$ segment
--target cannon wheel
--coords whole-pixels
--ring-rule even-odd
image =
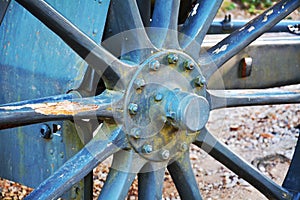
[[[253,186],[270,199],[299,199],[299,141],[283,187],[275,184],[217,140],[205,127],[210,111],[218,108],[251,105],[265,105],[277,103],[300,103],[300,92],[276,89],[266,90],[209,90],[207,84],[213,74],[221,68],[223,64],[278,22],[300,6],[300,0],[282,0],[247,24],[204,52],[199,54],[203,40],[222,2],[218,0],[187,1],[188,6],[180,11],[180,0],[158,0],[140,5],[142,1],[122,0],[112,0],[105,30],[104,39],[108,38],[102,45],[98,45],[44,1],[28,0],[16,0],[24,7],[61,38],[102,77],[105,88],[99,95],[85,96],[82,88],[62,96],[9,104],[1,106],[0,127],[4,129],[51,120],[73,120],[76,125],[82,120],[96,118],[102,120],[94,130],[94,137],[72,158],[63,165],[28,196],[27,199],[51,199],[59,197],[109,156],[114,155],[112,166],[98,199],[124,199],[134,179],[138,175],[139,199],[161,199],[163,183],[166,168],[170,172],[181,199],[202,199],[194,176],[189,158],[189,145],[194,144],[208,153]],[[118,40],[108,40],[118,32],[119,45],[108,45]],[[78,98],[80,93],[85,98]]]

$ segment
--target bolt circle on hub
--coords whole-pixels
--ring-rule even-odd
[[[208,120],[210,108],[206,96],[206,85],[204,82],[200,88],[195,82],[196,79],[205,80],[197,63],[189,56],[181,51],[163,51],[154,54],[142,63],[130,82],[125,96],[124,123],[124,130],[131,145],[136,152],[143,157],[151,161],[162,162],[175,158],[181,155],[196,138]],[[143,80],[143,86],[137,88],[137,83]]]

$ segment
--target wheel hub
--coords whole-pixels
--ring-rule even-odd
[[[200,70],[200,68],[197,64],[190,56],[178,51],[163,51],[152,55],[146,61],[142,63],[130,82],[125,98],[124,119],[125,132],[131,145],[141,156],[152,161],[163,161],[171,159],[188,149],[189,144],[193,142],[195,138],[200,132],[207,122],[209,115],[209,104],[206,98],[206,86],[205,79]]]

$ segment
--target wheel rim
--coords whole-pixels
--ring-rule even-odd
[[[62,119],[93,117],[113,118],[118,124],[105,121],[105,128],[99,129],[96,133],[98,137],[93,138],[86,147],[53,175],[38,187],[28,198],[56,198],[108,156],[114,154],[114,163],[99,199],[125,198],[132,182],[137,174],[139,175],[139,196],[143,199],[161,198],[164,172],[167,166],[182,199],[197,199],[201,198],[189,160],[188,147],[192,142],[212,155],[253,185],[269,198],[291,198],[293,194],[267,179],[246,163],[236,164],[242,161],[214,138],[204,127],[208,119],[210,110],[226,106],[243,106],[250,97],[257,100],[250,105],[274,103],[299,103],[299,92],[281,92],[275,99],[268,96],[279,92],[271,89],[268,95],[262,95],[262,91],[257,91],[253,98],[253,91],[243,91],[242,95],[238,93],[217,94],[209,91],[206,86],[206,80],[230,58],[267,30],[271,26],[300,6],[300,1],[282,1],[207,51],[207,54],[198,55],[204,37],[222,1],[196,1],[194,7],[179,34],[177,29],[180,1],[155,1],[151,27],[146,30],[139,14],[138,4],[134,1],[128,0],[124,1],[116,0],[111,2],[111,14],[119,12],[116,21],[121,34],[125,34],[121,46],[120,59],[101,46],[96,44],[70,24],[66,23],[63,17],[54,12],[50,12],[53,16],[43,15],[49,11],[54,11],[45,2],[23,1],[18,1],[57,34],[98,72],[102,75],[107,88],[115,91],[107,90],[98,97],[81,100],[69,100],[80,105],[94,105],[93,109],[88,106],[73,113],[38,113],[36,109],[41,109],[41,105],[29,105],[25,103],[18,105],[9,105],[0,107],[3,116],[16,112],[30,111],[34,117],[37,113],[43,115],[36,121],[58,119],[57,115]],[[165,83],[160,81],[165,77],[165,71],[172,71],[175,67],[176,71]],[[180,73],[179,77],[184,77],[183,82],[174,78]],[[65,34],[67,30],[73,33],[73,38]],[[2,117],[3,125],[8,121],[8,117]],[[152,123],[143,124],[147,116]],[[67,25],[65,30],[61,25],[62,20]],[[30,120],[19,125],[37,122]],[[50,109],[49,105],[42,105],[43,109]],[[59,184],[55,184],[59,177],[63,179]],[[189,124],[188,118],[197,119]],[[52,110],[61,110],[61,108],[51,107]],[[116,194],[111,194],[111,190],[116,190]],[[76,165],[81,158],[83,163]],[[157,107],[158,102],[164,106]],[[230,100],[224,105],[224,100]],[[71,171],[76,166],[78,170]],[[148,182],[159,183],[152,185]],[[237,39],[242,42],[236,44]],[[193,113],[194,108],[199,111]],[[9,128],[2,125],[1,128]],[[283,97],[289,95],[288,99]],[[108,103],[103,103],[105,99]]]

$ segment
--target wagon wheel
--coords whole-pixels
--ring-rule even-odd
[[[1,106],[0,125],[1,129],[54,120],[78,120],[96,117],[105,121],[95,131],[96,136],[79,152],[30,194],[26,199],[53,199],[61,195],[110,155],[114,155],[113,163],[101,193],[99,199],[124,199],[134,178],[138,174],[139,188],[138,196],[142,199],[161,199],[165,168],[169,170],[178,191],[182,199],[201,199],[189,158],[189,145],[193,143],[207,152],[257,189],[270,199],[290,199],[299,197],[299,183],[293,181],[293,177],[300,177],[298,168],[300,156],[294,156],[290,169],[283,186],[279,186],[261,174],[218,141],[205,127],[210,111],[218,108],[249,105],[261,105],[279,103],[300,103],[300,92],[276,90],[262,90],[216,91],[208,90],[206,82],[227,61],[295,9],[300,6],[300,0],[283,0],[205,52],[198,54],[205,35],[222,2],[221,0],[197,0],[182,26],[178,29],[179,0],[155,0],[153,14],[150,23],[150,1],[147,9],[140,13],[136,1],[128,0],[112,0],[110,10],[122,39],[119,58],[111,52],[115,50],[98,45],[57,12],[44,1],[28,0],[16,0],[60,37],[79,55],[102,76],[107,89],[98,96],[74,99],[75,93]],[[300,155],[298,146],[294,155]],[[148,23],[150,28],[144,28]]]

